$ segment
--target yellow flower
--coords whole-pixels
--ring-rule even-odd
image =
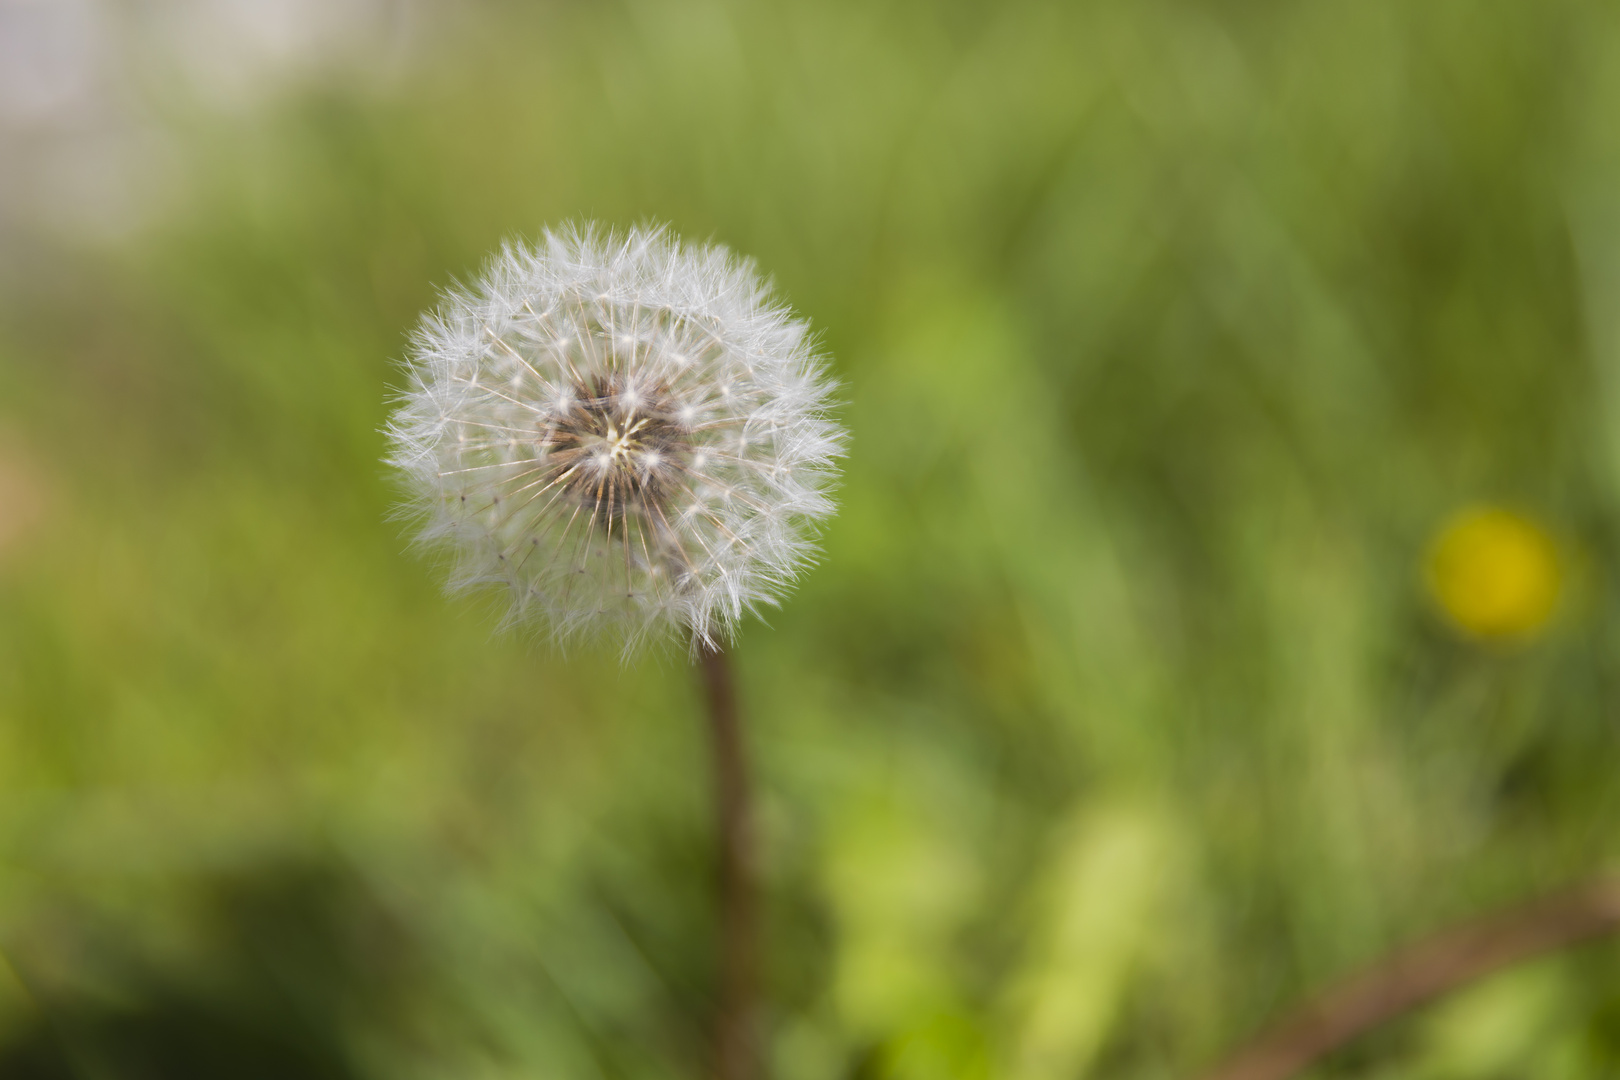
[[[1429,589],[1442,610],[1459,629],[1472,636],[1497,639],[1530,637],[1544,626],[1557,606],[1563,577],[1557,548],[1547,531],[1527,517],[1497,507],[1474,506],[1456,513],[1436,536],[1429,549],[1426,571]]]

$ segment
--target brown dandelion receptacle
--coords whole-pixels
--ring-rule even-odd
[[[662,520],[667,535],[668,504],[677,487],[676,478],[690,472],[687,466],[692,454],[691,434],[675,416],[676,402],[664,387],[639,388],[616,374],[573,386],[568,409],[548,423],[540,444],[547,467],[541,472],[547,486],[562,485],[577,511],[588,511],[590,526],[610,529],[618,522],[638,525],[643,537]]]

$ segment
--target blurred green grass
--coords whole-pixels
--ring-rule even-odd
[[[409,78],[385,92],[331,81],[245,116],[169,101],[188,170],[175,215],[128,246],[55,250],[0,303],[0,451],[42,513],[0,551],[0,939],[13,975],[0,999],[21,1055],[50,1016],[79,1016],[87,1055],[132,1053],[107,1016],[168,1016],[166,1002],[208,1001],[370,1076],[697,1076],[712,977],[706,770],[691,674],[676,655],[634,662],[495,633],[492,602],[441,598],[435,568],[405,552],[379,438],[406,333],[439,286],[471,275],[498,240],[568,218],[662,222],[754,255],[835,356],[853,448],[821,567],[738,650],[764,807],[772,1063],[779,1077],[1165,1077],[1192,1072],[1314,987],[1412,936],[1611,864],[1617,848],[1616,412],[1620,399],[1620,14],[1599,1],[822,3],[644,2],[466,7],[437,30]],[[1620,951],[1604,945],[1510,974],[1360,1044],[1323,1075],[1602,1077],[1620,1067]],[[1459,506],[1483,500],[1521,507],[1560,538],[1573,581],[1555,624],[1517,648],[1459,639],[1423,598],[1419,566],[1431,534]],[[223,900],[246,890],[276,911],[361,895],[360,916],[278,930]]]

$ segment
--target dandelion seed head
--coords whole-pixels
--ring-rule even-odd
[[[845,434],[827,415],[832,385],[803,323],[777,302],[752,265],[722,247],[681,244],[659,227],[614,234],[579,228],[545,232],[537,246],[507,244],[470,288],[450,290],[412,336],[407,388],[389,425],[390,459],[406,475],[423,542],[450,554],[452,589],[503,586],[512,598],[511,620],[539,624],[560,639],[588,635],[616,637],[628,646],[665,633],[689,636],[694,645],[730,638],[744,614],[776,603],[813,554],[813,529],[834,509],[829,494]]]

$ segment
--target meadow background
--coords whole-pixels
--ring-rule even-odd
[[[707,759],[694,674],[678,653],[634,661],[495,632],[499,598],[445,599],[437,568],[405,551],[380,432],[417,314],[503,240],[568,220],[657,221],[753,255],[835,358],[851,454],[820,566],[736,651],[762,806],[770,1062],[775,1080],[1190,1077],[1316,988],[1411,939],[1616,865],[1620,839],[1620,9],[1599,0],[909,0],[544,2],[0,0],[0,1077],[682,1078],[705,1075],[714,972]],[[1620,948],[1607,942],[1511,970],[1357,1042],[1319,1076],[1596,1079],[1620,1073]],[[1425,588],[1425,552],[1453,514],[1480,503],[1507,507],[1554,545],[1559,588],[1554,616],[1484,636],[1451,619]]]

